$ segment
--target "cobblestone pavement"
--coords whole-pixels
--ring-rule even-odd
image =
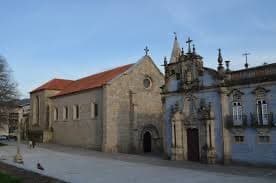
[[[157,157],[122,154],[109,154],[85,149],[49,144],[40,144],[36,149],[30,149],[24,144],[21,145],[22,153],[24,160],[24,165],[17,165],[13,163],[13,157],[16,151],[15,143],[11,143],[7,146],[0,147],[0,157],[3,162],[17,166],[25,169],[30,170],[66,181],[76,183],[105,183],[109,182],[130,183],[143,183],[147,182],[154,183],[180,182],[191,183],[203,182],[222,183],[261,183],[276,183],[276,169],[235,166],[209,165],[184,161],[167,161]],[[36,168],[36,162],[40,162],[45,169],[43,172]]]

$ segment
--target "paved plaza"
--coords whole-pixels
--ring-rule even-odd
[[[276,170],[259,168],[226,166],[216,165],[207,165],[182,161],[178,162],[162,160],[161,158],[147,156],[143,156],[124,154],[111,154],[76,148],[53,145],[40,145],[34,149],[29,149],[27,145],[21,144],[21,151],[24,158],[24,165],[14,164],[13,159],[16,152],[16,144],[10,142],[8,146],[0,147],[0,157],[2,162],[15,165],[19,167],[73,183],[105,183],[109,182],[128,183],[179,183],[202,183],[206,182],[219,183],[271,183],[275,183],[276,179]],[[37,162],[41,163],[45,170],[41,171],[36,168]]]

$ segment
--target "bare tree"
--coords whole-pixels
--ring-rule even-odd
[[[18,98],[17,86],[16,82],[12,79],[11,72],[5,59],[3,59],[5,58],[0,56],[0,106],[5,106],[9,104],[13,101]]]
[[[16,82],[14,81],[12,77],[12,73],[8,66],[7,62],[4,57],[0,56],[0,128],[3,127],[2,125],[7,123],[7,111],[9,108],[14,106],[15,102],[18,97],[17,86]]]

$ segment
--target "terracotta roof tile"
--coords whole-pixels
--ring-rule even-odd
[[[49,81],[37,88],[30,92],[31,93],[32,93],[44,90],[62,90],[72,82],[73,82],[72,80],[58,79],[53,79]]]
[[[101,87],[109,81],[113,79],[117,76],[123,73],[129,69],[133,64],[129,64],[120,67],[99,73],[86,77],[76,80],[72,82],[68,85],[60,92],[56,95],[52,97],[56,97],[74,93],[85,90],[93,89],[94,88]]]

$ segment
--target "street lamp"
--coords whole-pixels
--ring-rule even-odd
[[[18,120],[17,136],[17,153],[14,158],[14,160],[16,163],[23,164],[24,162],[23,163],[23,158],[20,152],[20,146],[21,136],[20,138],[21,128],[22,118]]]

